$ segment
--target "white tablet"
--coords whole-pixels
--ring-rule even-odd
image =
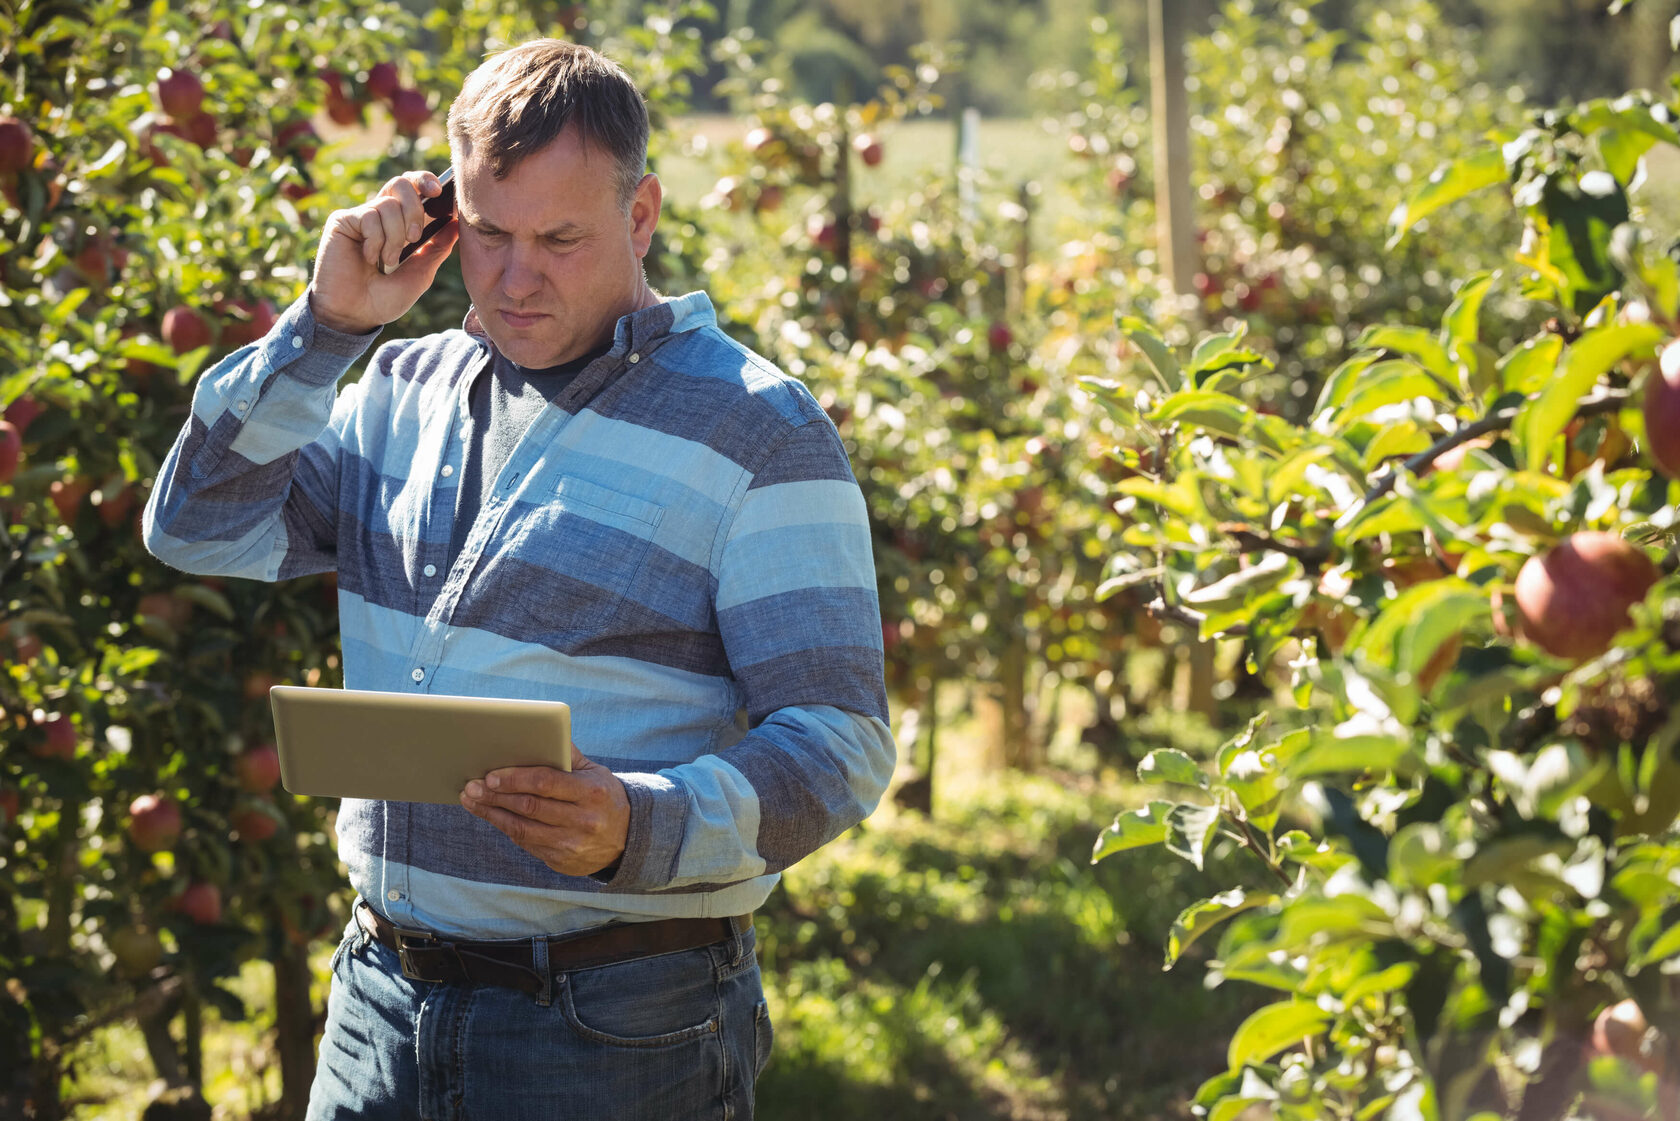
[[[269,690],[284,789],[296,794],[449,804],[457,804],[465,783],[503,766],[543,765],[571,771],[570,706],[561,702],[282,686]]]

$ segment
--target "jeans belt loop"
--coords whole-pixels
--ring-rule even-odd
[[[539,979],[540,987],[537,994],[537,1002],[540,1007],[548,1007],[552,1004],[554,980],[549,961],[549,940],[542,935],[531,939],[533,959],[533,968]]]

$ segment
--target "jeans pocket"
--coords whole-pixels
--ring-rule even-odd
[[[336,975],[339,965],[351,947],[364,937],[359,927],[352,923],[351,928],[345,932],[329,963],[329,974]]]
[[[710,956],[704,952],[687,952],[565,974],[560,980],[559,1003],[568,1024],[580,1037],[611,1046],[638,1048],[666,1047],[717,1034],[721,1021],[718,985]]]
[[[774,1039],[774,1030],[767,1002],[761,1001],[756,1005],[755,1014],[754,1043],[755,1047],[755,1079],[761,1076],[769,1061],[772,1052]]]

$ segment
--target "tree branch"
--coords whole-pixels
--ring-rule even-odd
[[[1403,461],[1398,467],[1390,467],[1351,509],[1359,509],[1386,495],[1396,484],[1402,469],[1415,475],[1420,473],[1446,452],[1482,435],[1508,429],[1521,413],[1521,407],[1509,407],[1489,414],[1459,429],[1428,448]],[[1578,403],[1575,416],[1593,416],[1616,412],[1631,398],[1628,390],[1609,389],[1593,397],[1584,398]]]

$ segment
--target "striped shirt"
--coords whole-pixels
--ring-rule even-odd
[[[628,845],[611,880],[557,874],[460,806],[344,799],[336,824],[352,886],[395,921],[457,937],[500,938],[572,931],[611,921],[740,914],[761,904],[785,868],[865,817],[879,801],[894,762],[884,685],[879,611],[865,506],[837,432],[806,388],[721,332],[705,293],[691,293],[619,319],[611,348],[562,390],[519,440],[451,555],[468,417],[468,381],[491,345],[470,313],[463,328],[380,346],[360,380],[335,388],[375,336],[345,336],[316,324],[303,297],[264,339],[229,356],[200,378],[190,418],[161,468],[145,514],[145,543],[162,560],[185,571],[272,580],[336,569],[346,688],[568,701],[578,748],[621,778],[631,799]]]

